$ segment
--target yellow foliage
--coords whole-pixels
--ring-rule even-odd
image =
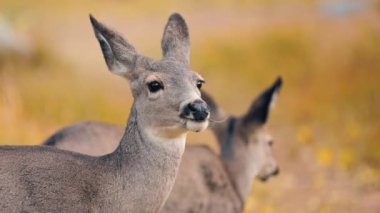
[[[350,138],[354,140],[358,139],[361,134],[361,125],[356,120],[356,122],[352,120],[350,120],[347,125],[346,130],[346,131]]]
[[[275,207],[271,205],[268,205],[268,204],[262,208],[260,212],[267,213],[274,213],[275,211]]]
[[[347,170],[352,169],[357,162],[357,160],[353,151],[353,150],[346,148],[342,148],[344,149],[340,151],[338,158],[338,163],[341,169]]]
[[[319,190],[325,187],[326,187],[326,183],[327,181],[325,175],[322,173],[317,173],[314,178],[313,181],[313,185],[314,189]]]
[[[245,206],[244,213],[250,213],[255,211],[253,210],[257,208],[257,204],[255,198],[253,196],[249,196],[248,200],[247,201]]]
[[[372,168],[367,166],[365,166],[360,169],[359,170],[356,177],[357,184],[361,189],[370,190],[379,190],[380,188],[380,171],[377,169]]]
[[[331,149],[327,148],[322,148],[317,151],[317,160],[320,166],[326,167],[331,165],[332,163],[333,155]]]
[[[300,127],[299,126],[297,133],[297,141],[302,144],[306,144],[307,145],[312,144],[313,140],[313,134],[312,129],[308,126],[304,125]]]

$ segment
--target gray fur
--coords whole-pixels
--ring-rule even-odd
[[[267,89],[253,101],[252,105],[247,113],[239,117],[231,117],[227,121],[212,127],[214,132],[220,143],[221,151],[221,160],[225,163],[227,171],[230,175],[240,197],[245,201],[251,191],[253,182],[252,180],[256,177],[263,181],[265,181],[274,175],[278,174],[279,170],[277,163],[273,157],[272,152],[272,147],[273,140],[270,134],[266,130],[265,126],[269,114],[270,108],[272,108],[275,97],[277,96],[282,85],[282,79],[278,78],[272,86]],[[225,139],[228,133],[226,130],[233,119],[235,123],[234,126],[235,131],[230,135],[232,143]],[[207,103],[207,98],[204,97]],[[257,116],[252,116],[253,113]]]
[[[80,127],[85,132],[77,132],[67,129],[57,136],[55,140],[64,139],[69,135],[81,138],[77,145],[90,144],[95,144],[97,139],[103,139],[114,146],[106,151],[111,154],[95,157],[62,150],[47,146],[0,146],[0,208],[2,212],[157,212],[165,202],[172,188],[184,149],[186,134],[189,130],[198,131],[205,129],[207,125],[207,119],[201,122],[196,122],[188,118],[179,117],[185,106],[193,101],[201,101],[200,93],[195,85],[199,75],[191,71],[188,65],[179,61],[164,59],[157,61],[138,54],[130,44],[121,36],[115,32],[110,30],[91,17],[95,33],[100,43],[107,65],[112,72],[126,77],[130,80],[134,101],[125,131],[117,129],[118,137],[112,138],[99,137],[99,132],[91,132],[99,127],[87,131]],[[147,87],[148,80],[152,78],[165,84],[165,89],[154,93],[149,91]],[[173,26],[172,31],[180,30],[185,26]],[[96,137],[81,137],[87,134],[97,134]],[[109,130],[106,125],[100,125],[102,129]],[[53,144],[58,145],[58,141],[50,140]],[[175,14],[173,19],[178,19],[179,15]]]
[[[178,14],[172,15],[167,24],[164,33],[161,45],[165,58],[171,58],[186,64],[190,64],[190,45],[189,34],[188,29],[183,18]]]
[[[86,121],[84,122],[76,123],[61,130],[50,137],[43,144],[49,146],[54,146],[60,149],[67,150],[75,151],[86,154],[94,156],[100,156],[106,153],[110,153],[114,151],[117,147],[117,142],[121,140],[124,130],[122,127],[110,124],[100,122],[92,121]],[[95,141],[104,141],[104,143],[98,143]]]
[[[273,158],[269,144],[270,138],[264,137],[267,135],[262,122],[258,123],[255,119],[251,120],[250,125],[246,122],[252,111],[263,112],[268,116],[268,111],[260,108],[269,108],[271,103],[274,95],[278,93],[281,84],[275,84],[265,91],[254,101],[249,111],[241,117],[235,117],[225,114],[208,93],[202,92],[202,99],[206,101],[211,109],[211,120],[224,121],[211,123],[211,128],[218,140],[222,153],[220,157],[206,146],[187,146],[181,164],[173,190],[161,212],[242,212],[248,193],[251,189],[254,178],[258,177],[263,180],[269,178],[277,172],[277,165]],[[92,155],[109,152],[115,144],[113,141],[117,141],[120,136],[121,127],[92,121],[75,124],[57,132],[47,140],[44,144]],[[92,144],[83,144],[78,141],[84,138],[89,138]],[[55,135],[63,135],[56,140]],[[256,104],[264,101],[268,104]]]

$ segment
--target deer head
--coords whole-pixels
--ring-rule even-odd
[[[253,102],[247,113],[239,117],[227,115],[220,109],[212,98],[205,93],[202,93],[202,98],[207,102],[211,109],[211,120],[225,120],[222,122],[216,122],[211,124],[211,128],[216,136],[221,148],[221,157],[225,164],[243,198],[247,197],[250,191],[253,180],[256,177],[264,181],[279,173],[279,169],[272,153],[273,140],[271,136],[266,130],[265,125],[267,123],[270,111],[274,104],[274,102],[282,84],[282,79],[278,78],[271,87],[266,90],[259,96]]]
[[[178,14],[174,14],[170,16],[164,31],[161,45],[164,57],[160,60],[155,60],[139,54],[133,46],[118,33],[108,28],[90,15],[91,22],[97,38],[101,47],[105,61],[110,71],[129,80],[134,98],[134,105],[140,125],[147,129],[154,136],[158,136],[166,138],[176,137],[188,131],[200,131],[205,129],[208,125],[209,110],[207,105],[201,98],[200,89],[205,80],[197,73],[191,70],[190,65],[190,43],[188,29],[184,19]]]

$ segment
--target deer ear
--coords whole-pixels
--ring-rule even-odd
[[[207,104],[210,110],[210,120],[215,121],[215,122],[210,123],[210,127],[213,128],[220,123],[223,123],[220,121],[222,121],[226,120],[226,116],[222,109],[221,109],[210,95],[206,92],[202,90],[201,91],[201,97]]]
[[[186,23],[182,16],[177,13],[175,13],[170,16],[166,25],[161,43],[164,58],[171,58],[177,61],[179,61],[187,65],[191,64],[190,63],[190,42],[188,28]]]
[[[251,124],[262,125],[266,123],[269,116],[270,110],[274,105],[275,100],[277,96],[282,85],[282,78],[278,77],[276,81],[273,84],[273,85],[266,90],[257,98],[255,100],[252,104],[248,112],[243,117],[243,124],[246,126],[250,126],[253,125]]]
[[[90,20],[95,33],[96,38],[99,42],[102,52],[108,68],[113,73],[129,78],[131,78],[133,72],[135,67],[137,57],[137,53],[134,47],[125,39],[121,35],[114,31],[109,29],[103,24],[99,22],[90,14]]]

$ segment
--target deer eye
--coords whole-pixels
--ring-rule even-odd
[[[162,84],[163,83],[161,83],[157,81],[154,81],[150,82],[147,84],[149,91],[153,93],[159,91],[159,90],[164,88]]]
[[[202,89],[201,88],[204,82],[205,84],[205,81],[201,80],[197,80],[196,85],[198,89]]]

